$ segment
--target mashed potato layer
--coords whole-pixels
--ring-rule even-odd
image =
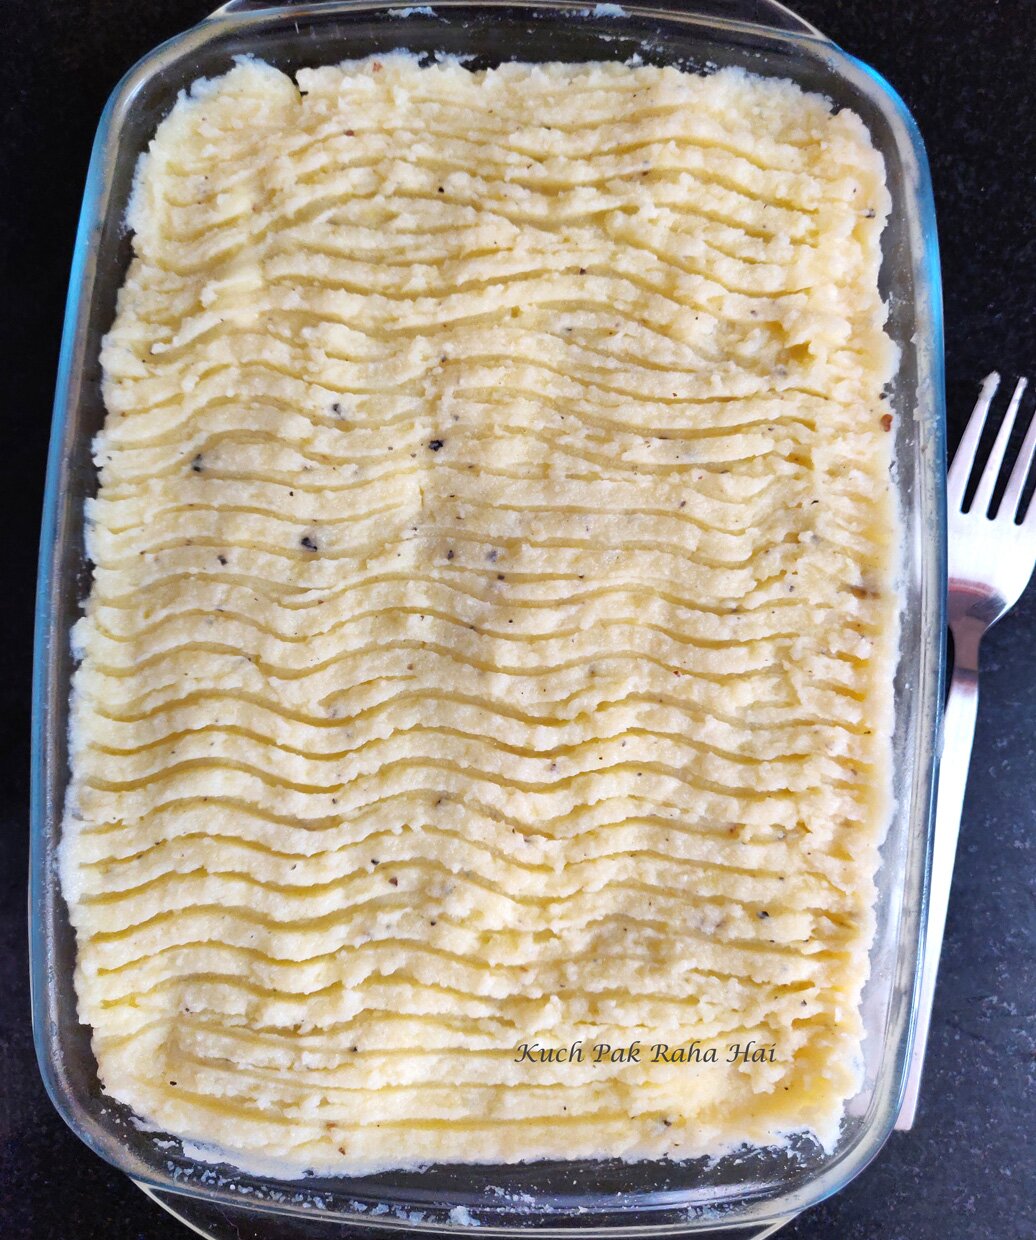
[[[108,419],[96,449],[101,489],[89,509],[93,588],[76,636],[73,760],[61,875],[78,938],[77,990],[105,1089],[161,1129],[248,1157],[345,1172],[442,1160],[689,1156],[808,1129],[830,1142],[859,1077],[860,993],[867,971],[878,844],[888,815],[896,521],[889,480],[891,414],[881,395],[895,362],[876,283],[887,198],[882,163],[858,117],[780,80],[608,64],[509,66],[485,73],[398,56],[286,74],[254,61],[193,89],[162,123],[140,167],[129,219],[135,252],[102,355]]]

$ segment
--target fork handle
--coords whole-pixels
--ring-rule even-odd
[[[936,980],[947,914],[955,856],[976,723],[978,700],[977,648],[974,659],[967,659],[975,666],[962,666],[959,661],[954,665],[943,723],[943,739],[937,794],[933,851],[928,902],[928,916],[923,950],[922,969],[904,1098],[895,1125],[896,1130],[909,1130],[914,1124],[931,1017]]]

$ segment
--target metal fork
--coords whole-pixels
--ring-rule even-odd
[[[995,371],[986,378],[948,473],[948,620],[953,639],[954,661],[944,719],[927,924],[917,1016],[904,1098],[895,1127],[902,1130],[911,1128],[915,1118],[968,771],[974,737],[978,699],[979,645],[984,634],[1018,601],[1036,566],[1036,499],[1022,519],[1021,502],[1036,447],[1036,415],[1032,419],[996,513],[990,505],[1027,381],[1019,378],[969,507],[963,505],[968,483],[974,471],[977,451],[1001,377]]]

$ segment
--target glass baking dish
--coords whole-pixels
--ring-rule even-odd
[[[34,693],[30,901],[33,1017],[40,1068],[55,1107],[87,1145],[157,1195],[185,1195],[176,1211],[193,1218],[242,1206],[281,1235],[324,1234],[319,1223],[455,1229],[478,1225],[483,1232],[592,1230],[601,1235],[727,1231],[756,1237],[842,1186],[871,1160],[892,1130],[903,1087],[925,912],[945,633],[944,409],[940,285],[932,195],[924,150],[911,116],[884,80],[771,0],[619,7],[453,0],[419,9],[379,0],[302,4],[232,3],[143,59],[118,85],[102,116],[90,165],[72,270],[55,404],[43,520],[37,611]],[[287,1183],[200,1162],[168,1135],[143,1130],[125,1108],[101,1094],[86,1027],[78,1022],[73,982],[75,944],[57,879],[56,854],[68,771],[67,714],[73,660],[69,636],[90,582],[84,547],[84,502],[97,488],[89,445],[103,422],[99,353],[131,251],[124,215],[137,159],[180,91],[197,78],[225,72],[237,55],[254,54],[287,71],[395,49],[463,55],[473,68],[511,60],[642,60],[700,71],[730,65],[793,80],[860,114],[885,160],[893,207],[883,242],[882,289],[901,362],[894,384],[896,480],[904,528],[902,627],[895,690],[894,777],[898,806],[883,847],[871,974],[863,999],[865,1084],[849,1104],[838,1146],[826,1153],[805,1137],[783,1151],[768,1149],[691,1162],[544,1162],[513,1166],[453,1165],[353,1179],[309,1178]]]

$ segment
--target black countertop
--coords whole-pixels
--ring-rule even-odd
[[[2,522],[0,527],[8,617],[0,650],[0,805],[5,857],[0,869],[0,1235],[9,1240],[155,1240],[188,1234],[77,1141],[52,1110],[36,1071],[29,1028],[24,905],[32,605],[44,461],[62,311],[78,208],[93,132],[105,98],[126,67],[156,44],[202,17],[214,0],[7,0],[0,9],[2,90],[0,252],[5,297]],[[874,1163],[848,1187],[780,1232],[790,1240],[1033,1240],[1036,1231],[1036,586],[984,646],[981,710],[919,1120],[910,1134],[894,1134]],[[955,444],[982,376],[995,366],[1008,376],[1036,371],[1036,100],[1033,95],[1036,6],[1031,0],[874,0],[861,4],[800,0],[797,9],[847,49],[878,68],[904,96],[926,139],[935,184],[945,280],[950,441]]]

